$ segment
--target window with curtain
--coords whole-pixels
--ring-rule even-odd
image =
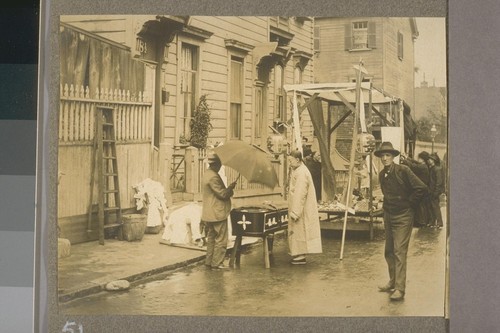
[[[230,135],[232,139],[240,139],[242,135],[242,117],[243,95],[243,69],[244,67],[243,58],[231,56],[230,81]]]
[[[376,22],[372,21],[360,21],[356,22],[349,23],[345,25],[345,50],[351,51],[354,50],[367,50],[376,48]]]
[[[362,22],[354,22],[353,25],[353,48],[356,49],[361,49],[368,48],[368,23],[369,22],[366,21]]]
[[[282,65],[277,65],[275,68],[275,118],[280,120],[284,120],[285,114],[285,94],[283,86],[284,80],[284,71]]]
[[[193,116],[196,105],[197,77],[198,79],[198,48],[199,47],[182,42],[180,63],[181,79],[180,85],[182,106],[181,111],[182,127],[184,131],[184,135],[187,139],[190,135],[190,122]]]

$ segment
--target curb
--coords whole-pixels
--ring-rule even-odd
[[[170,271],[187,266],[194,263],[198,262],[204,259],[205,255],[201,255],[201,256],[181,262],[157,268],[151,270],[121,278],[117,278],[112,280],[126,280],[131,284],[140,280],[145,279],[152,276]],[[58,298],[60,303],[64,303],[80,298],[92,295],[106,290],[105,288],[106,284],[110,282],[110,281],[98,285],[77,290],[64,294],[60,294]]]
[[[137,285],[139,281],[151,278],[156,275],[164,273],[188,266],[201,261],[207,256],[204,254],[194,258],[180,262],[165,266],[164,266],[122,278],[112,279],[115,280],[127,280],[132,286]],[[108,282],[93,286],[80,289],[63,294],[59,294],[58,299],[59,303],[66,303],[81,298],[96,294],[107,290],[104,288],[109,281]],[[257,242],[257,243],[242,244],[242,249],[248,248],[248,247],[261,244]],[[232,248],[226,250],[229,252]]]

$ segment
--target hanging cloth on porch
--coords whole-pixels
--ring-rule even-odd
[[[320,154],[322,157],[322,176],[324,188],[325,198],[322,198],[326,201],[333,200],[335,193],[335,170],[332,161],[332,155],[330,152],[328,142],[329,141],[328,130],[324,117],[321,99],[314,97],[314,99],[307,107],[310,117],[317,135],[320,150]]]

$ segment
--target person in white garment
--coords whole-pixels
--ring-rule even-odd
[[[306,255],[314,253],[322,253],[321,231],[315,190],[313,180],[308,168],[304,165],[301,152],[297,150],[290,153],[289,160],[289,164],[292,170],[290,177],[289,191],[288,196],[288,211],[289,215],[288,232],[288,240],[290,253],[292,257],[291,263],[295,265],[301,265],[306,264]]]

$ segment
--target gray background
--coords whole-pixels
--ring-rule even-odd
[[[500,3],[491,0],[478,2],[452,0],[448,7],[449,27],[449,92],[451,191],[450,195],[451,245],[451,320],[450,327],[452,332],[495,332],[500,321],[498,314],[500,284],[497,277],[500,229],[497,225],[498,200],[495,196],[499,177],[496,161],[500,161],[498,144],[500,140],[497,130],[500,120],[496,113],[493,97],[499,85],[498,42],[497,18],[500,13]],[[35,300],[41,307],[41,327],[50,326],[50,332],[61,332],[65,322],[71,320],[83,324],[85,332],[215,331],[222,327],[227,331],[272,331],[315,331],[320,330],[350,332],[364,331],[377,332],[401,331],[406,332],[444,332],[447,325],[443,318],[301,318],[149,317],[135,316],[85,317],[67,318],[58,314],[56,305],[55,244],[55,180],[57,161],[55,122],[55,110],[46,97],[54,98],[57,88],[57,57],[46,53],[42,65],[42,89],[44,121],[39,123],[41,143],[38,162],[38,222],[36,235],[43,240],[41,249],[37,249],[42,258],[38,263],[47,272],[38,276],[38,288],[42,295]],[[32,294],[33,225],[35,180],[34,173],[34,121],[0,120],[0,146],[4,157],[0,164],[1,211],[0,240],[0,332],[28,332],[30,326]],[[123,13],[123,8],[131,8],[127,13],[144,13],[226,15],[388,16],[447,16],[446,1],[376,1],[336,1],[331,3],[316,1],[303,2],[249,1],[184,1],[181,6],[173,2],[160,4],[155,1],[93,1],[82,1],[45,3],[46,12],[51,40],[47,39],[43,48],[47,52],[57,37],[57,16],[61,14],[96,14]],[[17,148],[15,154],[8,154],[14,141]]]

